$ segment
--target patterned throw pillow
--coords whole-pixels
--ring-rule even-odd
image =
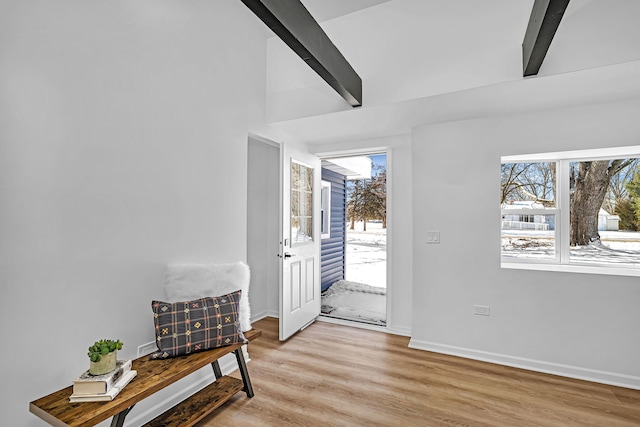
[[[156,341],[158,351],[151,354],[150,359],[163,359],[234,344],[247,342],[239,328],[238,312],[241,295],[241,290],[226,295],[215,297],[208,297],[190,301],[170,303],[158,301],[152,301],[152,307],[154,318]]]

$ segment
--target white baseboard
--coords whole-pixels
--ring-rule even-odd
[[[251,322],[253,323],[258,321],[268,316],[268,311],[264,310],[266,311],[256,312],[258,313],[252,312],[251,318]]]
[[[263,319],[267,317],[279,318],[279,314],[276,310],[276,312],[268,310],[263,311],[258,313],[252,314],[251,319],[251,323],[256,322]]]
[[[212,368],[209,368],[210,372],[203,377],[185,387],[181,388],[179,392],[173,394],[154,404],[149,408],[140,413],[136,413],[135,408],[132,412],[125,420],[124,426],[129,427],[140,426],[161,414],[168,409],[176,405],[190,396],[212,383],[215,379]],[[236,359],[234,353],[230,353],[217,360],[223,375],[227,375],[238,369]],[[150,396],[145,401],[152,400],[154,396]],[[202,367],[203,371],[208,367]],[[184,380],[179,383],[182,385]]]
[[[411,329],[407,328],[401,328],[390,326],[387,327],[387,332],[391,333],[391,334],[409,337],[411,336]]]
[[[409,345],[410,348],[429,351],[456,356],[513,367],[594,382],[633,389],[640,390],[640,377],[567,365],[512,356],[482,351],[436,343],[411,339]]]

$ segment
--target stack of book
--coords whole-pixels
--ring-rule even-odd
[[[137,375],[137,371],[132,370],[132,360],[117,360],[116,369],[103,375],[91,375],[88,370],[73,381],[73,392],[69,399],[71,403],[80,402],[86,402],[109,401],[113,400],[128,383]]]

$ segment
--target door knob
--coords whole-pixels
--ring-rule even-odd
[[[283,258],[290,258],[294,256],[296,256],[289,253],[284,253],[283,255],[277,254],[278,257]]]

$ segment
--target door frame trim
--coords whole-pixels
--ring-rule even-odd
[[[383,330],[392,331],[393,320],[393,287],[391,282],[393,261],[392,237],[393,233],[393,193],[392,189],[393,185],[393,163],[392,161],[393,151],[392,147],[387,146],[377,147],[363,148],[344,150],[321,152],[312,152],[322,160],[324,159],[340,157],[352,157],[365,155],[382,154],[386,154],[387,168],[386,170],[387,174],[387,233],[386,256],[386,288],[387,292],[386,297],[386,326],[382,326],[370,325],[377,330]],[[360,322],[345,321],[355,325]],[[330,318],[321,316],[323,320]],[[331,322],[335,324],[340,322]],[[405,333],[399,333],[401,336]]]

